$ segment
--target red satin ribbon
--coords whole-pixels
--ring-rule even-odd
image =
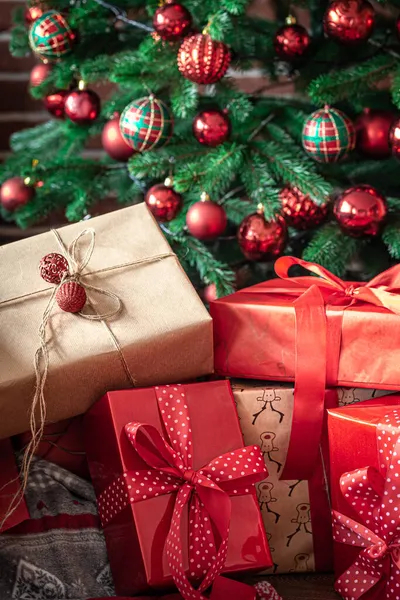
[[[161,416],[167,433],[165,440],[154,426],[134,422],[126,425],[125,431],[136,452],[148,465],[150,469],[124,473],[118,478],[99,496],[99,513],[104,527],[128,505],[164,494],[177,493],[172,521],[166,543],[166,552],[172,576],[179,591],[185,600],[206,600],[202,594],[222,571],[226,560],[231,512],[230,496],[250,493],[252,485],[269,476],[259,446],[249,446],[221,455],[197,471],[193,470],[192,440],[189,414],[183,385],[175,385],[155,388]],[[189,505],[189,574],[191,579],[202,580],[197,590],[192,586],[183,567],[183,550],[180,529],[186,505]],[[236,599],[241,600],[240,593]]]
[[[294,302],[296,323],[295,344],[296,351],[295,362],[295,394],[291,436],[285,465],[281,475],[281,479],[310,479],[317,458],[323,423],[326,382],[333,383],[337,380],[343,312],[347,307],[358,301],[366,302],[385,308],[400,315],[400,267],[396,266],[377,276],[365,285],[355,286],[344,281],[319,265],[286,255],[275,262],[275,272],[282,279],[291,281],[302,288],[300,295]],[[289,268],[295,265],[301,266],[318,277],[289,277]],[[326,304],[334,312],[327,327],[326,312]],[[329,295],[325,294],[327,290],[333,292]]]
[[[345,473],[340,480],[342,494],[359,516],[359,522],[333,510],[333,531],[335,541],[360,548],[359,555],[352,565],[335,581],[335,589],[346,600],[358,600],[367,594],[370,600],[397,600],[400,596],[400,508],[399,504],[400,490],[400,412],[394,409],[377,428],[377,446],[383,474],[371,467]]]

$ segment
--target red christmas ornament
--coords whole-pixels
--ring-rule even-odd
[[[333,0],[327,7],[324,17],[324,29],[326,34],[331,38],[339,42],[346,44],[356,44],[364,41],[368,39],[373,31],[375,20],[375,11],[371,4],[366,0]]]
[[[24,179],[20,177],[14,177],[5,181],[0,188],[0,202],[4,209],[11,212],[27,204],[34,197],[35,193],[34,187],[25,184]]]
[[[54,284],[59,284],[61,281],[65,273],[68,273],[69,269],[68,261],[63,255],[56,253],[50,253],[45,256],[40,260],[39,267],[39,271],[40,275],[46,282]]]
[[[202,293],[203,299],[206,303],[209,303],[218,299],[218,296],[216,286],[214,283],[208,285],[204,288]]]
[[[171,1],[173,2],[167,2],[156,10],[153,20],[153,25],[156,32],[163,40],[173,41],[185,36],[188,32],[192,23],[192,19],[188,10],[180,3]]]
[[[193,125],[193,133],[196,139],[203,145],[213,147],[217,146],[227,140],[231,131],[231,124],[228,115],[223,111],[213,109],[215,110],[205,110],[201,112],[194,118]]]
[[[293,17],[288,17],[285,25],[276,32],[274,40],[274,48],[277,55],[280,59],[290,62],[294,62],[303,59],[311,44],[311,39],[306,29],[302,26],[296,23],[296,19]]]
[[[51,114],[56,118],[61,119],[65,118],[65,108],[66,100],[69,94],[69,92],[65,90],[61,90],[50,94],[43,99],[44,106],[48,111]]]
[[[374,187],[367,185],[360,185],[350,188],[342,193],[335,203],[334,208],[334,214],[342,229],[346,233],[354,237],[359,237],[367,235],[376,236],[379,232],[387,214],[387,206],[386,199]]]
[[[389,137],[389,141],[392,153],[396,158],[400,159],[400,120],[398,117],[393,123],[390,132]]]
[[[223,43],[212,39],[210,35],[198,33],[185,38],[180,47],[178,53],[178,67],[183,76],[193,82],[201,84],[212,84],[218,82],[225,74],[229,66],[231,59],[231,54],[229,48]]]
[[[396,114],[392,111],[384,110],[365,109],[357,118],[355,122],[356,136],[356,148],[365,156],[378,159],[389,157],[391,152],[390,141],[390,133],[392,125],[396,118]]]
[[[183,200],[181,195],[172,188],[172,183],[168,178],[164,184],[157,184],[151,187],[147,192],[145,196],[145,200],[146,204],[158,222],[167,222],[174,219],[182,208]]]
[[[400,14],[398,18],[397,17],[395,28],[396,26],[396,31],[399,38],[400,36]]]
[[[45,4],[40,1],[42,0],[31,0],[28,2],[28,6],[25,12],[25,22],[29,25],[42,16],[48,9]]]
[[[186,218],[186,222],[189,232],[196,238],[202,240],[210,240],[222,235],[225,230],[227,223],[227,219],[225,211],[223,207],[214,202],[209,199],[208,195],[203,194],[202,199],[191,206],[188,211]]]
[[[119,124],[119,115],[117,114],[109,121],[105,125],[102,132],[102,146],[109,156],[115,160],[123,162],[127,161],[135,152],[125,141],[121,134]]]
[[[65,101],[65,115],[72,121],[78,124],[87,124],[96,120],[100,112],[100,100],[98,95],[94,91],[86,89],[79,89],[69,93]]]
[[[56,300],[59,307],[65,312],[76,313],[80,312],[86,303],[86,292],[83,286],[75,281],[67,281],[61,285],[56,294]]]
[[[239,245],[243,253],[249,260],[256,261],[264,261],[269,260],[281,254],[285,246],[287,237],[287,227],[283,218],[279,215],[276,221],[267,222],[261,209],[258,212],[251,214],[244,219],[241,224],[238,231],[238,239]]]
[[[282,213],[287,224],[290,226],[300,230],[305,230],[317,227],[324,221],[328,213],[328,204],[317,205],[308,195],[304,194],[296,187],[286,186],[281,191],[279,195],[282,203]]]
[[[37,86],[44,82],[52,70],[51,65],[45,63],[41,63],[34,66],[31,71],[30,76],[30,84],[33,88]]]

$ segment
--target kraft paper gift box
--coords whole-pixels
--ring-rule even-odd
[[[63,312],[55,302],[46,327],[46,341],[49,359],[48,374],[44,389],[48,421],[55,422],[83,413],[106,391],[136,385],[150,385],[178,380],[183,381],[212,372],[213,366],[211,319],[147,207],[141,204],[68,226],[57,231],[66,249],[86,229],[92,229],[95,235],[93,252],[79,279],[84,286],[92,286],[115,295],[111,296],[86,287],[91,309],[99,315],[115,311],[119,301],[122,309],[108,320],[88,320],[77,314]],[[49,232],[1,247],[0,273],[1,277],[0,300],[0,410],[1,414],[0,437],[6,437],[29,430],[29,413],[35,386],[34,356],[40,345],[39,331],[45,311],[55,287],[41,278],[38,269],[39,261],[49,253],[62,253],[55,232]],[[76,252],[79,260],[83,260],[93,233],[77,239]]]

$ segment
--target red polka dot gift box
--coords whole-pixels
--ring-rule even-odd
[[[255,484],[268,476],[261,451],[257,446],[244,446],[232,393],[227,380],[185,385],[173,385],[107,393],[88,413],[85,420],[86,450],[107,545],[110,563],[117,594],[130,595],[177,588],[184,600],[204,600],[203,594],[220,574],[235,574],[268,568],[272,563],[257,500]],[[234,599],[243,600],[239,592]]]
[[[395,600],[400,598],[400,402],[400,396],[383,397],[377,402],[328,411],[328,422],[330,453],[333,535],[335,542],[335,589],[344,600]]]

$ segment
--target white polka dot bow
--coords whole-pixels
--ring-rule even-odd
[[[173,516],[165,548],[169,566],[176,586],[185,600],[204,600],[203,591],[207,589],[222,570],[226,561],[231,512],[230,496],[251,493],[253,484],[269,476],[259,446],[241,448],[218,457],[198,470],[193,470],[193,455],[190,417],[183,385],[155,387],[160,412],[166,433],[165,439],[154,426],[134,422],[126,425],[125,431],[134,449],[150,469],[124,473],[99,496],[99,511],[103,526],[107,525],[115,516],[131,503],[142,501],[161,495],[175,493],[176,497]],[[189,504],[189,534],[188,538],[189,572],[185,572],[183,565],[183,547],[180,530],[185,509]],[[200,582],[196,590],[187,577],[193,581]]]
[[[342,493],[352,508],[359,516],[359,522],[333,510],[333,531],[335,541],[360,548],[360,552],[351,567],[338,578],[335,584],[335,589],[346,600],[357,600],[368,594],[367,598],[379,600],[400,600],[400,412],[395,409],[384,418],[384,423],[377,426],[377,448],[379,453],[380,471],[372,467],[360,469],[345,474],[341,477],[340,484]]]

